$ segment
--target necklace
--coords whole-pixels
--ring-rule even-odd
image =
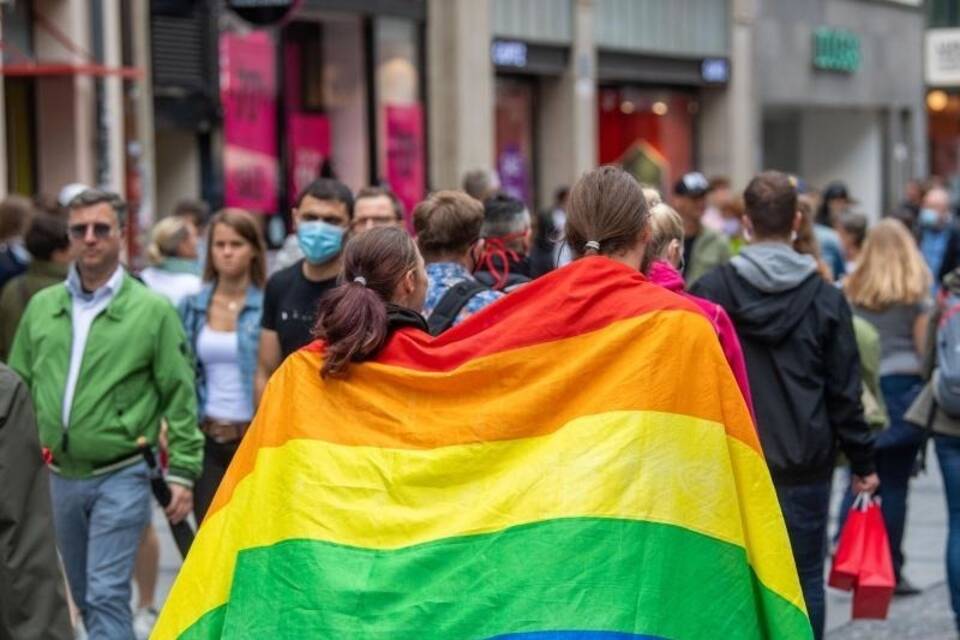
[[[240,307],[243,297],[237,298],[235,297],[231,298],[224,294],[215,295],[215,300],[226,307],[231,312],[236,312]]]
[[[227,302],[227,308],[231,311],[235,311],[239,308],[239,303],[235,300],[231,300]]]

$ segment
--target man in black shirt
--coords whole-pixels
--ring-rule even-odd
[[[291,212],[299,246],[306,257],[273,275],[267,283],[264,298],[256,382],[256,396],[258,401],[270,376],[287,356],[312,341],[312,331],[320,298],[335,286],[341,263],[340,256],[344,235],[351,222],[353,211],[353,196],[348,187],[334,179],[318,179],[305,188]]]

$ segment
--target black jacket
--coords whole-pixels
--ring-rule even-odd
[[[733,320],[744,351],[762,447],[774,481],[783,484],[800,484],[828,480],[833,472],[837,442],[850,461],[855,474],[863,476],[873,472],[873,435],[865,421],[861,401],[861,382],[858,353],[849,306],[840,291],[826,284],[818,274],[811,274],[794,288],[778,293],[764,293],[739,276],[732,265],[724,265],[707,274],[694,285],[691,292],[720,304]]]

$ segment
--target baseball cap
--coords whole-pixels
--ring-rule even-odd
[[[700,197],[705,195],[709,189],[709,183],[705,176],[699,172],[689,172],[681,177],[674,186],[674,194],[679,196]]]
[[[58,203],[61,207],[67,207],[74,198],[81,193],[89,189],[89,187],[81,183],[70,183],[63,187],[60,191],[57,199]]]

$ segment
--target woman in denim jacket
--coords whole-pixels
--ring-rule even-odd
[[[194,512],[198,523],[202,521],[227,468],[254,414],[254,378],[257,360],[264,285],[266,280],[266,250],[256,221],[248,212],[228,208],[211,219],[202,291],[187,297],[180,304],[179,311],[195,360],[200,428],[206,436],[203,469],[194,489]]]

